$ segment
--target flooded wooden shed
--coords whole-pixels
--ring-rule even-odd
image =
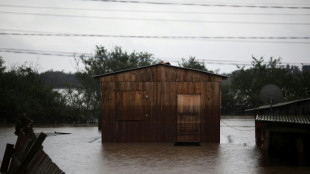
[[[157,64],[150,66],[126,70],[109,74],[95,76],[100,82],[102,96],[101,100],[102,104],[102,109],[99,121],[99,128],[102,133],[102,142],[207,142],[220,143],[220,111],[221,103],[220,82],[227,76],[216,75],[208,72],[189,69],[163,64]]]

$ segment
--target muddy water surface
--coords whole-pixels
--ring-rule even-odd
[[[255,147],[254,118],[226,118],[221,120],[221,144],[203,144],[200,146],[175,146],[163,143],[158,144],[154,143],[136,144],[125,144],[109,143],[101,144],[100,135],[96,127],[72,127],[50,128],[36,128],[35,132],[53,133],[54,131],[71,133],[73,134],[67,135],[48,136],[44,143],[44,149],[58,166],[67,173],[78,174],[90,173],[97,174],[108,174],[115,173],[119,174],[126,173],[170,173],[174,174],[193,173],[227,174],[234,173],[251,173],[255,174],[264,173],[310,173],[310,168],[294,166],[280,166],[268,165],[264,163],[264,158],[260,150]],[[0,128],[0,150],[1,162],[6,142],[15,143],[16,138],[13,134],[15,128]]]

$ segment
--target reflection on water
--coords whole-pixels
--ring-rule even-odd
[[[127,144],[107,143],[101,144],[100,135],[96,127],[37,128],[34,132],[67,132],[73,134],[67,135],[48,136],[43,145],[45,150],[62,170],[68,173],[80,174],[85,173],[102,174],[119,173],[211,173],[294,173],[310,173],[310,168],[303,167],[283,166],[271,166],[261,162],[265,159],[260,150],[255,147],[254,134],[254,119],[237,119],[221,119],[221,144],[201,144],[201,146],[173,146],[172,144],[158,143]],[[13,128],[0,128],[0,136],[1,138],[0,151],[1,158],[3,155],[6,142],[15,143],[16,138],[13,135]]]
[[[126,145],[118,144],[104,144],[102,148],[102,153],[104,154],[102,157],[102,161],[107,161],[109,162],[105,165],[109,168],[114,172],[127,173],[125,172],[134,173],[140,173],[143,171],[150,173],[202,173],[208,171],[212,173],[217,169],[213,166],[203,167],[209,163],[218,163],[218,159],[217,154],[219,146],[215,144],[213,145],[209,145],[208,149],[195,146],[191,147],[180,146],[176,147],[169,144],[124,144]]]

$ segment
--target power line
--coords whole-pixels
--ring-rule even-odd
[[[230,61],[223,62],[215,60],[214,62],[214,60],[204,59],[195,59],[198,61],[202,62],[206,64],[210,64],[225,65],[232,65],[247,66],[251,66],[251,63],[244,63],[240,62]],[[175,58],[171,60],[169,58],[163,59],[165,58],[158,58],[156,59],[163,60],[171,62],[179,63],[181,62],[174,59],[176,59],[183,60],[180,58]]]
[[[11,32],[0,32],[0,35],[5,35],[22,36],[20,35],[27,36],[54,36],[75,37],[101,37],[122,38],[136,38],[157,39],[226,39],[251,40],[309,40],[310,38],[309,36],[294,36],[290,37],[282,36],[266,36],[268,37],[262,36],[178,36],[164,35],[160,36],[156,35],[115,35],[95,34],[88,34],[68,33],[31,33]]]
[[[6,48],[0,48],[0,52],[4,52],[20,54],[31,54],[49,56],[53,56],[68,57],[72,57],[70,58],[77,56],[84,55],[88,57],[94,56],[92,54],[82,53],[66,52],[54,51],[50,51],[32,50],[26,49]],[[250,61],[242,61],[234,60],[212,59],[195,59],[198,61],[210,64],[227,65],[236,65],[249,66],[251,65]],[[170,62],[174,62],[178,63],[179,61],[177,60],[182,60],[182,58],[161,57],[153,57],[154,59],[165,60],[166,60]],[[281,64],[299,65],[303,64],[304,65],[310,65],[310,63],[287,62],[281,62]]]
[[[181,22],[200,23],[216,23],[235,24],[255,24],[274,25],[310,25],[309,21],[304,23],[288,22],[263,22],[243,21],[227,21],[207,20],[183,20],[169,19],[149,18],[140,18],[120,17],[115,17],[99,16],[95,16],[75,15],[64,15],[56,14],[36,13],[16,12],[0,11],[0,13],[5,14],[25,15],[29,15],[46,16],[61,17],[80,18],[90,18],[99,19],[118,20],[123,20],[142,21],[147,21],[166,22]]]
[[[294,6],[287,6],[269,5],[270,6],[262,5],[247,5],[229,4],[213,4],[195,3],[183,3],[165,2],[146,1],[131,0],[133,1],[127,0],[84,0],[87,1],[95,1],[108,2],[127,3],[142,4],[161,5],[175,5],[190,6],[194,6],[213,7],[223,7],[242,8],[254,8],[273,9],[310,9],[310,7]]]
[[[310,38],[309,36],[301,37],[263,37],[257,36],[259,37],[253,36],[248,37],[246,36],[167,36],[158,36],[154,35],[152,36],[144,35],[146,36],[138,35],[114,35],[92,34],[88,34],[66,33],[57,33],[45,32],[35,33],[9,32],[0,32],[0,35],[7,36],[27,36],[50,37],[88,37],[111,38],[121,38],[144,39],[172,39],[185,40],[218,41],[239,42],[243,42],[266,43],[278,43],[301,44],[310,44],[310,42],[304,41],[298,41],[301,40],[309,40]]]
[[[251,131],[255,130],[255,128],[249,129],[245,129],[247,130],[236,128],[238,127],[242,127],[240,126],[233,126],[229,125],[223,121],[221,120],[222,123],[228,127],[229,127],[236,130],[241,131]],[[251,127],[255,127],[253,126],[248,126]]]
[[[61,37],[59,36],[70,37],[96,37],[125,38],[149,39],[167,39],[190,40],[194,40],[207,41],[205,40],[215,42],[219,41],[238,42],[244,42],[265,43],[280,43],[301,44],[310,44],[310,42],[290,41],[277,41],[259,40],[257,39],[273,38],[271,37],[258,37],[252,36],[256,38],[258,38],[255,40],[245,40],[247,38],[243,36],[244,40],[232,40],[233,39],[242,38],[242,36],[229,36],[225,37],[221,36],[210,37],[198,36],[141,36],[119,35],[111,35],[89,34],[77,34],[73,35],[73,33],[59,33],[44,31],[23,30],[0,28],[0,30],[5,31],[5,32],[1,33],[0,31],[0,35],[12,35],[11,31],[16,32],[18,32],[17,35],[34,36],[56,36]],[[278,37],[280,38],[287,39],[292,38],[299,39],[304,38],[302,39],[306,39],[309,37]],[[213,39],[211,38],[216,38],[218,37],[223,38],[220,40]],[[274,40],[277,37],[273,37]],[[228,41],[227,38],[231,38]],[[10,32],[8,34],[7,31],[8,31]]]
[[[52,56],[67,57],[71,57],[71,58],[76,56],[77,55],[73,53],[71,54],[61,54],[50,52],[39,52],[28,50],[30,51],[26,51],[15,49],[4,49],[0,48],[0,52],[14,53],[17,54],[30,54],[35,55]],[[227,65],[236,65],[245,66],[249,66],[252,64],[240,63],[233,63],[217,62],[207,62],[203,61],[206,63],[212,64]],[[171,61],[169,62],[174,62],[178,63],[180,61]]]
[[[107,11],[112,12],[121,12],[140,13],[165,13],[184,14],[207,14],[226,15],[276,15],[274,16],[279,15],[298,16],[301,16],[306,15],[306,16],[310,15],[310,13],[244,13],[220,12],[209,12],[185,11],[165,11],[145,10],[133,10],[113,9],[108,9],[88,8],[79,8],[61,7],[57,7],[41,6],[37,6],[19,5],[0,5],[0,7],[11,7],[24,8],[41,9],[45,9],[64,10],[69,10],[88,11],[99,11],[103,12]]]
[[[241,63],[227,62],[216,62],[205,60],[201,62],[208,64],[224,65],[231,65],[246,66],[251,66],[251,64],[249,63]],[[168,61],[171,62],[180,63],[180,61],[172,60],[173,61]],[[163,60],[165,60],[164,58]]]
[[[4,31],[8,31],[12,32],[10,31],[19,32],[27,32],[42,33],[53,33],[51,32],[40,31],[28,30],[22,30],[14,29],[0,28],[0,30]]]
[[[78,55],[92,56],[90,55],[92,54],[80,53],[68,52],[50,51],[33,50],[26,49],[22,49],[6,48],[0,48],[0,52],[17,53],[30,54],[41,55],[52,56],[69,57],[74,57]]]
[[[253,65],[249,62],[251,61],[239,61],[234,58],[233,60],[229,60],[213,59],[201,59],[197,58],[199,59],[194,59],[200,62],[211,64],[214,64],[215,61],[215,64],[232,65],[237,65],[248,66]],[[300,66],[301,64],[306,65],[310,65],[310,63],[306,63],[292,62],[281,62],[278,64],[283,65],[288,65],[286,64],[292,65],[296,65]],[[174,62],[179,62],[174,60],[176,59],[174,58],[164,58],[162,57],[157,59],[164,60]],[[263,63],[269,63],[264,61]]]

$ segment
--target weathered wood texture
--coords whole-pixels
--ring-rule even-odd
[[[199,136],[200,142],[210,142],[219,143],[220,139],[220,82],[223,77],[211,74],[163,65],[164,66],[154,66],[141,69],[127,71],[109,75],[103,76],[99,78],[101,86],[102,98],[101,97],[102,111],[99,120],[99,128],[102,133],[102,142],[176,142],[178,132],[177,124],[178,106],[177,97],[178,94],[186,95],[187,94],[199,96],[199,120],[200,124],[199,129]]]
[[[11,158],[14,152],[14,145],[12,144],[7,144],[6,147],[5,154],[4,154],[0,170],[1,173],[4,173],[8,171],[9,166]]]
[[[18,137],[15,145],[14,152],[10,154],[11,159],[9,165],[7,163],[2,169],[1,167],[1,172],[9,174],[39,174],[44,173],[63,174],[64,172],[57,166],[43,150],[42,144],[46,136],[45,134],[41,133],[38,138],[31,138],[23,132],[21,132]],[[13,145],[6,147],[12,151]]]
[[[200,142],[200,105],[200,95],[177,94],[177,142]]]
[[[42,133],[36,138],[33,133],[31,128],[29,128],[30,133],[21,132],[20,131],[15,145],[7,145],[6,153],[3,161],[1,167],[1,173],[6,174],[40,174],[44,173],[57,174],[62,174],[64,173],[50,158],[43,150],[42,144],[47,134]]]

